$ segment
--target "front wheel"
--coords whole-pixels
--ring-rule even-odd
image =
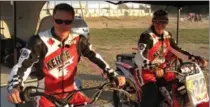
[[[137,88],[136,88],[134,83],[128,79],[126,79],[126,83],[123,88],[123,90],[127,91],[127,92],[132,96],[129,98],[124,94],[118,91],[113,91],[113,99],[114,103],[113,101],[115,107],[140,107],[140,105],[138,101],[137,92]]]
[[[130,100],[130,99],[126,97],[128,96],[126,96],[121,93],[117,91],[115,91],[113,92],[113,96],[114,106],[117,107],[140,107],[140,104]]]

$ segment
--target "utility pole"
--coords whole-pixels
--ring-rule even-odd
[[[17,7],[16,5],[16,1],[11,2],[13,3],[13,24],[14,22],[13,28],[14,32],[13,37],[13,44],[14,58],[14,65],[17,61],[17,54],[16,45],[17,31],[17,15],[16,17],[17,10],[16,6]]]
[[[80,7],[82,14],[83,19],[84,17],[82,5],[80,0],[79,1]]]
[[[100,1],[98,1],[99,3],[99,7],[98,16],[100,16]]]

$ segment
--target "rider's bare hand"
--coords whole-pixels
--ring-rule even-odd
[[[125,85],[125,83],[126,81],[124,76],[117,76],[116,78],[118,82],[118,86],[120,87],[124,85]]]
[[[204,68],[208,66],[208,62],[205,60],[203,60],[202,63],[202,67],[204,67]]]
[[[158,68],[155,68],[155,72],[157,77],[160,78],[164,76],[164,70],[160,68],[156,67]]]
[[[20,97],[20,90],[17,88],[15,88],[11,90],[8,94],[7,98],[9,102],[17,104],[22,102],[21,98]]]

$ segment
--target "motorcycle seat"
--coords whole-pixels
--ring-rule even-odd
[[[130,65],[126,63],[120,62],[116,62],[116,65],[119,66],[120,66],[130,71],[133,71],[137,68],[134,66]]]

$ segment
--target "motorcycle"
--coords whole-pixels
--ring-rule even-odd
[[[179,104],[183,107],[184,107],[185,103],[186,103],[185,99],[185,95],[189,99],[190,107],[200,107],[200,105],[206,104],[209,100],[209,99],[206,80],[203,71],[199,65],[195,63],[188,62],[184,62],[184,63],[180,61],[177,66],[173,65],[176,63],[171,64],[170,66],[174,68],[174,72],[177,74],[175,82],[176,81],[180,86],[176,88],[177,92],[181,92],[183,93],[178,93]],[[135,57],[136,53],[131,53],[133,54],[121,54],[117,55],[116,60],[117,58],[116,65],[116,70],[126,77],[126,85],[122,88],[126,91],[130,93],[132,97],[130,99],[118,92],[114,91],[113,95],[114,103],[115,107],[124,107],[124,105],[126,105],[132,107],[140,107],[141,100],[141,96],[142,90],[141,92],[142,82],[141,78],[139,78],[142,72],[139,72],[138,67],[135,63]],[[161,104],[158,106],[163,107],[173,107],[173,101],[169,98],[166,97],[171,96],[171,92],[166,93],[163,89],[163,87],[159,87],[160,91],[160,93],[162,93],[163,98]],[[204,107],[209,107],[207,106],[201,106]]]
[[[209,97],[208,92],[206,79],[204,75],[203,71],[199,65],[195,63],[187,62],[182,64],[178,67],[176,74],[177,73],[178,74],[177,79],[178,77],[179,81],[185,84],[185,89],[186,87],[188,97],[190,100],[191,107],[199,107],[205,103],[207,104],[205,107],[209,107],[208,106],[207,102],[209,102]]]
[[[126,106],[133,107],[138,107],[140,106],[141,96],[141,79],[140,81],[138,77],[140,76],[140,75],[138,71],[138,67],[136,65],[134,61],[134,58],[136,53],[131,53],[133,54],[121,54],[117,55],[116,60],[117,58],[116,65],[116,72],[117,70],[120,74],[125,76],[126,78],[126,83],[122,89],[128,92],[131,96],[131,98],[128,98],[123,94],[119,92],[115,91],[113,93],[114,106],[117,107],[122,107]]]

